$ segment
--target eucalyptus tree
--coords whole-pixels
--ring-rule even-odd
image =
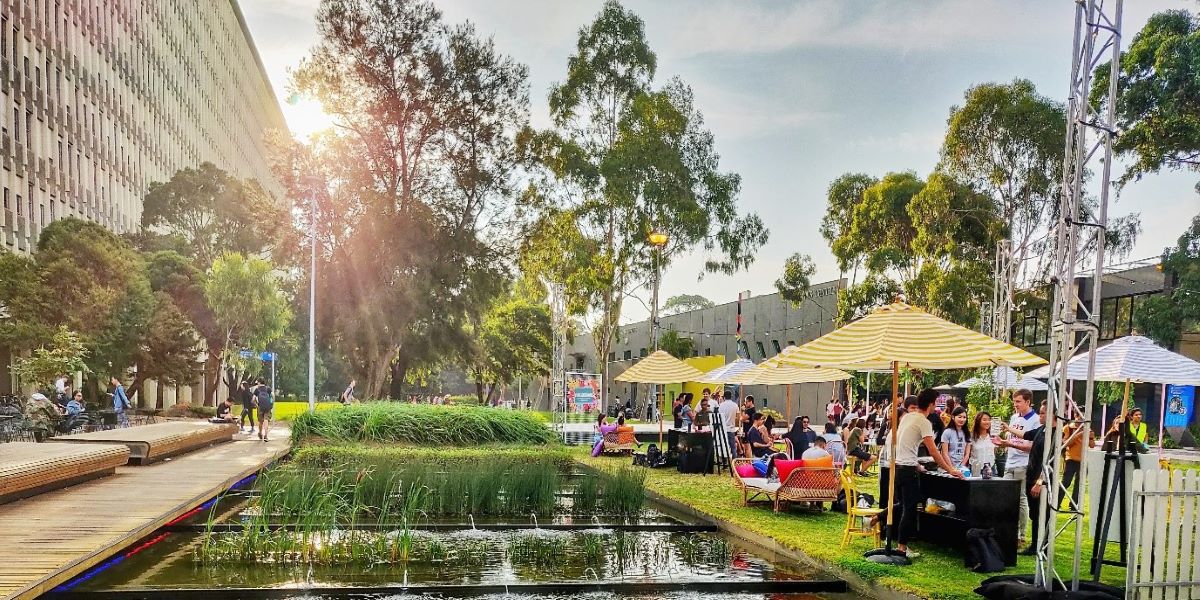
[[[575,52],[568,58],[566,76],[549,93],[549,111],[554,125],[549,131],[525,131],[520,142],[526,158],[552,174],[543,189],[529,195],[542,201],[534,209],[547,207],[570,216],[578,229],[580,242],[595,248],[572,281],[583,286],[571,288],[593,316],[591,331],[597,356],[606,357],[616,337],[624,299],[645,284],[655,267],[655,256],[663,266],[682,253],[700,250],[704,255],[704,272],[732,273],[749,265],[769,234],[757,214],[738,215],[739,175],[720,170],[714,137],[706,128],[689,86],[675,78],[656,88],[657,58],[646,39],[642,19],[613,0],[606,1],[595,21],[579,30]],[[647,239],[650,232],[665,233],[669,241],[660,252],[651,252]]]

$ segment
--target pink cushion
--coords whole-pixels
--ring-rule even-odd
[[[778,472],[779,480],[784,483],[794,469],[805,466],[805,461],[799,459],[791,460],[786,460],[778,459],[773,462]]]
[[[740,464],[736,466],[736,470],[739,476],[745,478],[759,477],[757,472],[752,464],[747,463],[745,464]]]

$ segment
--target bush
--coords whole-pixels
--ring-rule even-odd
[[[177,404],[162,411],[166,417],[185,418],[210,418],[216,415],[216,407],[197,405]]]
[[[549,428],[527,413],[482,407],[438,406],[376,402],[346,406],[340,409],[300,414],[292,423],[293,442],[299,442],[309,437],[323,438],[331,441],[393,443],[435,447],[455,446],[468,447],[486,444],[551,444],[557,440]]]

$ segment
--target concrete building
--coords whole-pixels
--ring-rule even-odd
[[[56,219],[71,216],[95,221],[120,234],[139,228],[142,198],[151,182],[168,180],[177,170],[209,161],[241,178],[253,178],[278,198],[283,191],[268,167],[265,136],[269,130],[287,131],[285,122],[236,0],[159,0],[144,2],[105,0],[7,0],[0,4],[0,179],[3,206],[0,212],[0,245],[12,252],[30,252],[43,228]],[[0,386],[10,386],[9,378],[0,378]]]
[[[845,279],[812,285],[806,300],[797,308],[776,293],[750,297],[742,301],[742,334],[740,348],[742,355],[757,363],[774,356],[787,346],[803,344],[833,330],[838,293],[846,284]],[[738,303],[734,301],[707,308],[660,317],[663,332],[673,329],[681,336],[692,339],[695,356],[724,356],[726,363],[738,359],[739,344],[735,335]],[[621,326],[617,340],[608,356],[609,380],[605,385],[608,398],[618,395],[623,399],[633,398],[636,405],[646,398],[648,389],[614,381],[615,377],[651,351],[650,322],[646,320]],[[835,384],[804,384],[793,386],[791,414],[824,415],[824,406],[835,392]],[[600,373],[604,365],[597,360],[591,335],[581,335],[568,347],[567,370]],[[769,407],[787,415],[784,387],[748,386],[743,393],[751,393],[758,399],[767,398]]]

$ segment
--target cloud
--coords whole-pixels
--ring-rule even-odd
[[[721,0],[701,10],[677,10],[684,17],[671,28],[653,31],[654,36],[667,41],[664,50],[680,57],[726,52],[753,52],[766,53],[801,48],[854,48],[883,49],[904,52],[919,50],[937,51],[962,46],[976,47],[997,42],[1016,43],[1042,39],[1059,31],[1069,35],[1069,12],[1065,11],[1063,22],[1033,17],[1033,5],[1007,2],[966,2],[945,0],[922,2],[878,2],[821,0],[782,5]],[[659,5],[659,11],[683,8],[682,0]]]

